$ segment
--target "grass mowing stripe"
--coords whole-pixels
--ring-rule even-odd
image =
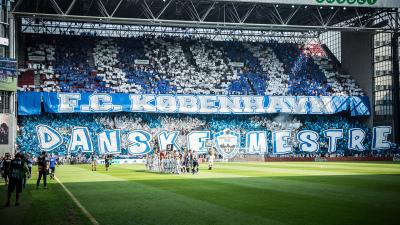
[[[95,218],[91,215],[89,211],[86,210],[86,209],[79,201],[65,186],[57,177],[55,177],[56,181],[61,185],[66,192],[71,198],[77,206],[78,206],[91,222],[94,225],[99,225],[99,224]]]
[[[258,215],[250,214],[242,211],[233,209],[223,204],[217,204],[207,201],[207,198],[194,198],[167,190],[156,186],[143,184],[141,180],[128,180],[121,177],[115,181],[109,181],[98,183],[69,182],[65,184],[85,205],[102,224],[144,224],[148,225],[153,224],[164,224],[185,225],[189,223],[194,225],[207,224],[255,224],[284,225],[287,223],[283,223]],[[128,169],[114,167],[106,172],[101,166],[98,171],[92,174],[92,176],[116,176],[116,174],[126,174],[121,172]],[[68,166],[59,171],[64,175],[66,170],[74,170],[73,166]],[[84,178],[87,174],[91,174],[90,168],[86,166],[79,167],[86,168],[88,172],[81,172]],[[147,174],[134,172],[132,170],[131,175],[138,175],[147,176]],[[97,201],[100,197],[102,199],[101,204],[86,204]],[[85,191],[91,188],[91,195]],[[189,182],[196,179],[188,179],[187,182]],[[91,185],[97,185],[96,190]],[[106,206],[113,206],[111,207],[101,207],[101,205]],[[198,215],[207,215],[205,218]],[[194,222],[192,218],[196,218]]]
[[[320,176],[325,175],[342,175],[383,174],[400,174],[400,167],[396,168],[387,169],[385,168],[380,170],[363,167],[345,167],[346,168],[340,167],[332,167],[332,164],[321,164],[315,167],[315,164],[310,165],[309,168],[301,167],[285,166],[281,164],[274,164],[268,163],[264,167],[256,166],[247,166],[241,165],[217,164],[215,168],[219,171],[222,170],[227,173],[243,173],[250,174],[256,176],[272,176],[277,173],[280,176],[285,174],[290,176],[294,175],[298,176],[299,175],[303,176],[304,175]]]
[[[261,163],[248,163],[240,162],[235,164],[235,166],[248,167],[257,167],[266,168],[264,167],[273,168],[296,169],[306,169],[311,170],[316,169],[320,169],[320,168],[329,170],[330,169],[339,170],[354,169],[356,164],[356,169],[362,171],[366,173],[372,173],[385,171],[386,172],[395,172],[400,170],[400,163],[392,162],[372,162],[364,163],[360,162],[352,163],[348,162],[343,163],[331,162],[312,162],[307,164],[299,162],[270,162],[259,164]],[[229,166],[231,163],[219,163],[217,164]]]

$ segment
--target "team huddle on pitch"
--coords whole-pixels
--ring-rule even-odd
[[[197,152],[191,150],[182,152],[174,150],[175,151],[157,151],[150,155],[146,155],[146,161],[145,165],[147,170],[151,172],[170,173],[175,174],[188,173],[197,174],[199,171],[199,162],[200,158]],[[207,156],[208,162],[208,169],[212,170],[215,157],[215,149],[210,149]]]

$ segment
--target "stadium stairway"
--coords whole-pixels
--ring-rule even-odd
[[[344,73],[343,69],[340,62],[337,58],[329,48],[327,45],[323,44],[322,43],[321,47],[324,51],[326,55],[330,60],[332,64],[334,67],[335,68],[336,68],[339,73]]]

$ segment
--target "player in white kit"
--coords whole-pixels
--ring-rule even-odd
[[[215,157],[215,149],[213,148],[212,147],[209,151],[208,160],[209,164],[208,162],[208,169],[211,170],[212,170],[213,166],[213,164]]]

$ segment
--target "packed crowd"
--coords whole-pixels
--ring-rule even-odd
[[[311,46],[297,43],[287,43],[267,42],[263,43],[228,41],[215,41],[207,39],[182,39],[175,37],[145,37],[108,39],[91,37],[33,36],[27,42],[26,68],[21,76],[25,76],[28,71],[34,71],[36,77],[41,77],[34,85],[20,84],[19,90],[26,90],[66,92],[92,92],[147,93],[208,94],[263,95],[288,95],[335,96],[364,95],[351,76],[337,73],[317,43]]]

